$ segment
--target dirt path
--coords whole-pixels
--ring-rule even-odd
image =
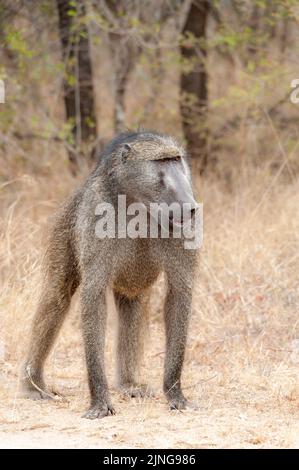
[[[265,335],[255,331],[250,335],[242,330],[232,329],[231,323],[220,329],[219,338],[210,336],[202,337],[202,320],[194,315],[191,326],[182,381],[185,395],[199,406],[198,411],[170,412],[161,389],[162,383],[164,356],[164,334],[162,322],[154,319],[151,323],[143,367],[143,375],[156,392],[155,398],[138,401],[124,398],[113,388],[115,377],[115,333],[113,311],[109,319],[106,357],[108,378],[112,392],[112,400],[117,412],[115,416],[93,421],[81,418],[89,401],[82,339],[77,315],[68,318],[46,367],[46,380],[50,388],[58,391],[65,397],[65,401],[47,401],[37,402],[16,398],[19,365],[23,360],[23,354],[16,359],[13,348],[8,349],[0,363],[0,448],[9,448],[192,448],[299,448],[298,357],[285,352],[284,348],[266,349]]]
[[[10,389],[1,390],[6,398],[1,402],[0,415],[0,448],[7,448],[140,448],[212,448],[299,447],[299,426],[294,403],[282,401],[276,409],[271,408],[271,403],[267,403],[267,391],[262,391],[252,396],[252,390],[243,388],[214,386],[215,398],[207,397],[214,387],[210,386],[204,390],[199,411],[169,412],[162,396],[141,401],[126,401],[114,391],[113,399],[118,415],[100,420],[92,421],[81,419],[81,415],[88,403],[86,391],[81,401],[82,391],[76,389],[67,395],[68,402],[33,402],[21,399],[14,399]],[[76,383],[70,380],[68,389]],[[194,394],[192,398],[198,399]]]

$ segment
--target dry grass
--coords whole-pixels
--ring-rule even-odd
[[[229,190],[223,180],[210,175],[198,183],[200,197],[204,202],[205,220],[204,233],[205,237],[198,276],[195,281],[194,308],[183,380],[186,394],[199,403],[199,411],[174,414],[168,412],[161,390],[164,349],[161,307],[163,280],[155,287],[151,311],[150,340],[146,350],[144,373],[158,390],[157,398],[140,402],[126,402],[113,390],[118,415],[98,423],[81,420],[80,415],[87,404],[88,395],[80,330],[78,301],[74,301],[72,310],[47,365],[48,383],[66,396],[67,402],[35,403],[16,398],[18,368],[23,356],[31,318],[34,313],[39,282],[39,268],[44,229],[48,216],[78,182],[70,177],[63,163],[59,172],[47,171],[46,175],[19,177],[2,185],[0,189],[1,210],[0,271],[1,281],[0,304],[0,395],[1,446],[153,447],[298,447],[298,385],[299,339],[298,322],[299,288],[298,282],[299,254],[298,179],[294,176],[287,183],[279,167],[274,173],[269,170],[269,164],[255,168],[246,163]],[[110,316],[107,349],[108,374],[113,387],[114,340],[113,335],[115,320],[113,311]]]

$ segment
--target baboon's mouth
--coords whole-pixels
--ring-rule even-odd
[[[170,216],[169,221],[171,225],[175,225],[181,227],[183,227],[186,221],[183,219],[171,218]]]
[[[161,214],[159,214],[158,218],[154,217],[155,221],[156,219],[158,224],[161,228],[166,228],[165,225],[167,223],[170,229],[175,227],[179,228],[183,228],[186,222],[185,220],[175,219],[171,218],[173,217],[169,217],[166,219],[162,219]]]
[[[169,228],[175,228],[173,227],[182,228],[189,222],[190,222],[190,219],[186,218],[182,217],[184,216],[178,217],[173,217],[171,214],[167,217],[163,217],[163,213],[162,212],[158,212],[158,217],[157,214],[152,214],[150,207],[147,207],[147,212],[149,216],[154,218],[157,222],[160,227],[163,228],[163,224],[164,225],[168,223]],[[192,215],[191,218],[193,217]]]

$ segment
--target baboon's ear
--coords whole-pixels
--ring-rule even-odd
[[[122,161],[126,161],[127,158],[130,153],[131,149],[131,146],[130,145],[126,143],[126,145],[125,143],[122,149],[121,154]]]

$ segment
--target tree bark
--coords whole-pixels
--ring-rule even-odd
[[[134,50],[130,45],[128,40],[124,41],[124,39],[119,35],[111,33],[109,36],[112,55],[114,77],[113,75],[114,98],[114,110],[113,114],[114,130],[116,134],[124,131],[126,127],[125,124],[125,95],[130,74],[134,64]]]
[[[63,60],[66,66],[66,72],[63,84],[66,119],[72,124],[72,132],[76,153],[69,151],[69,159],[71,163],[72,172],[76,172],[78,165],[78,155],[84,155],[87,151],[90,160],[94,154],[91,150],[97,136],[96,125],[96,117],[92,76],[92,65],[91,60],[88,29],[83,22],[78,28],[73,28],[73,16],[69,14],[72,9],[77,17],[83,17],[85,14],[85,6],[82,0],[77,1],[76,7],[71,7],[68,0],[56,0],[59,20],[59,29]]]
[[[105,13],[109,12],[108,21],[113,20],[114,26],[117,25],[116,31],[109,33],[109,42],[112,55],[113,71],[113,88],[114,100],[113,121],[115,134],[122,132],[126,129],[125,120],[125,95],[130,74],[136,60],[137,51],[134,46],[133,41],[128,35],[120,34],[118,33],[117,29],[121,29],[125,30],[127,26],[127,16],[134,12],[132,3],[116,0],[106,0],[106,4],[107,8]]]
[[[208,159],[207,105],[208,103],[208,79],[206,67],[206,62],[207,54],[205,42],[206,38],[206,30],[209,8],[209,3],[205,0],[194,0],[191,3],[182,32],[184,36],[181,46],[181,53],[183,65],[187,67],[186,71],[182,70],[180,84],[181,99],[180,103],[183,129],[191,161],[191,165],[194,173],[202,173],[206,167]]]
[[[290,25],[288,17],[284,17],[282,21],[282,29],[280,41],[280,51],[282,55],[282,59],[285,52],[288,44],[288,39],[289,29]]]
[[[259,6],[256,4],[254,4],[253,7],[249,21],[249,26],[252,32],[252,35],[257,35],[259,31],[260,27],[261,13]],[[248,50],[248,54],[253,57],[254,56],[255,56],[257,52],[257,48],[255,44],[249,43],[247,50]]]

